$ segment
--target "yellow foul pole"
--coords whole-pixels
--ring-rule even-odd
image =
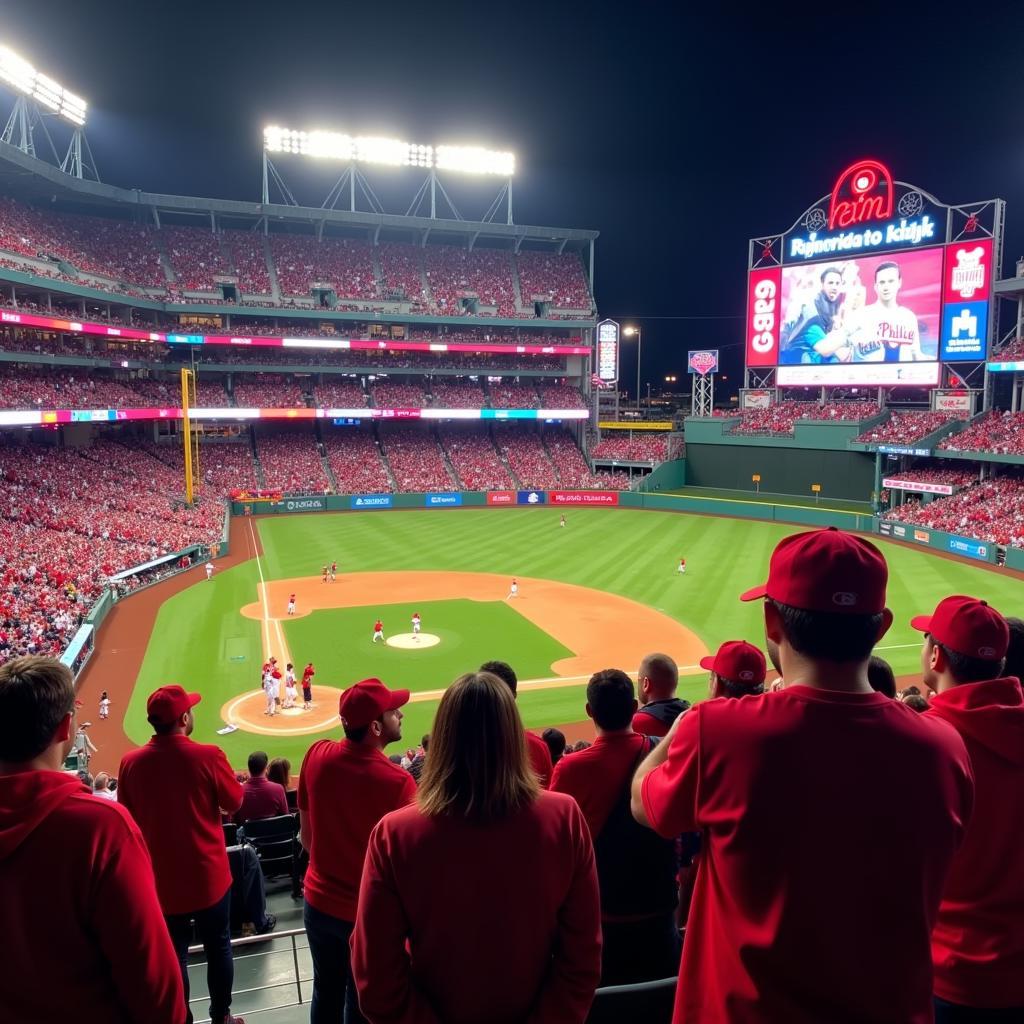
[[[186,368],[181,368],[181,397],[183,418],[182,425],[182,433],[184,448],[185,489],[186,502],[192,505],[194,498],[192,451],[191,436],[190,405],[190,398],[192,371]]]

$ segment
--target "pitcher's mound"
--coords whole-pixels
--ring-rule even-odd
[[[440,637],[431,633],[420,632],[419,634],[409,633],[398,634],[391,637],[386,640],[387,645],[397,648],[406,649],[424,649],[440,644]]]

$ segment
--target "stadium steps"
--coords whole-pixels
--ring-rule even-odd
[[[439,430],[434,434],[434,438],[441,452],[444,464],[453,482],[456,489],[467,490],[469,489],[460,478],[451,460],[447,449],[440,435]],[[435,432],[438,429],[434,428]]]
[[[397,493],[399,489],[396,478],[393,472],[386,453],[385,447],[378,430],[377,424],[373,423],[374,438],[381,462],[384,468],[389,481],[390,488],[393,493]]]
[[[493,426],[488,426],[488,437],[509,477],[510,480],[516,489],[525,489],[522,480],[518,477],[506,455],[499,445],[494,435],[494,431]]]
[[[262,235],[265,260],[271,284],[271,293],[273,301],[276,305],[282,305],[282,295],[270,244],[268,235]]]
[[[564,484],[561,477],[551,451],[548,446],[544,431],[538,431],[538,435],[540,439],[542,449],[551,467],[553,477],[560,485]],[[585,463],[588,460],[584,459]]]
[[[260,489],[266,489],[266,480],[260,460],[254,432],[251,424],[247,429],[250,448],[257,480]]]
[[[331,467],[327,456],[326,447],[323,440],[322,426],[319,421],[314,420],[313,424],[315,441],[320,458],[324,474],[328,481],[333,492],[338,494],[338,483]]]
[[[371,249],[371,254],[372,264],[376,287],[378,297],[382,299],[385,295],[386,289],[385,279],[379,257],[379,252],[377,246],[373,245]]]
[[[510,253],[509,256],[511,271],[511,276],[515,309],[521,313],[525,311],[522,298],[522,294],[521,283],[518,270],[518,263],[514,254]]]
[[[162,230],[154,233],[154,243],[157,249],[159,261],[164,273],[168,285],[177,283],[177,277],[165,246]]]

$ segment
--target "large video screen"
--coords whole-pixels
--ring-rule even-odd
[[[935,362],[938,358],[941,323],[943,249],[937,248],[782,267],[778,362],[780,366]]]

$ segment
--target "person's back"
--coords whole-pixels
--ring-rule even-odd
[[[242,785],[242,802],[234,817],[236,823],[243,825],[246,821],[264,819],[288,814],[287,795],[283,786],[267,777],[269,759],[264,751],[254,751],[248,758],[249,777]]]
[[[632,719],[632,730],[637,733],[657,738],[665,736],[674,720],[690,707],[690,703],[676,696],[678,681],[678,667],[674,659],[665,654],[651,653],[643,659],[637,673],[637,692],[640,704]]]

